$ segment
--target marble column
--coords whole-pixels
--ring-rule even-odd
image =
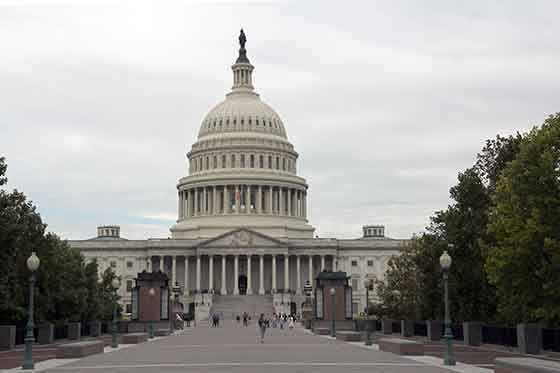
[[[238,266],[239,262],[239,258],[238,255],[235,255],[234,258],[234,287],[233,294],[235,295],[239,295],[239,270]]]
[[[229,212],[230,201],[229,200],[228,185],[224,185],[223,190],[223,212],[224,214],[228,214]]]
[[[218,210],[217,195],[217,187],[215,186],[213,186],[213,191],[212,214],[217,214],[219,209]]]
[[[325,256],[323,255],[321,255],[321,272],[325,270]]]
[[[146,266],[147,267],[146,270],[147,272],[151,272],[152,266],[152,257],[150,256],[148,256]]]
[[[289,255],[285,255],[284,258],[284,282],[284,292],[286,293],[289,289]]]
[[[252,291],[251,272],[251,260],[252,256],[249,254],[247,254],[247,295],[252,295]]]
[[[296,257],[297,263],[296,261],[297,282],[296,293],[297,295],[301,295],[301,268],[300,259],[301,259],[300,255],[297,255]]]
[[[259,284],[259,293],[260,295],[264,295],[265,294],[264,283],[264,255],[259,255],[260,265],[260,270],[259,275],[260,273]]]
[[[248,185],[246,186],[245,205],[245,213],[250,214],[251,212],[251,200],[250,185]]]
[[[257,200],[258,198],[257,205],[257,213],[260,214],[262,213],[262,187],[260,184],[258,187]]]
[[[201,272],[201,257],[202,256],[198,255],[196,257],[196,289],[198,293],[200,293],[201,287],[200,288]]]
[[[207,200],[208,202],[207,193],[207,187],[203,187],[202,190],[202,204],[201,215],[206,215],[208,210],[207,209]]]
[[[240,208],[240,196],[239,185],[235,185],[235,192],[234,199],[235,197],[236,214],[239,214]]]
[[[189,278],[189,260],[188,256],[185,256],[185,261],[184,268],[185,266],[184,275],[184,294],[186,295],[188,294],[189,286],[188,280]]]
[[[213,255],[209,255],[209,282],[208,289],[210,293],[213,293],[214,286],[213,281]]]
[[[276,273],[276,255],[272,255],[272,293],[276,293],[277,288]]]
[[[313,256],[311,255],[309,255],[308,265],[309,271],[308,275],[309,277],[309,281],[312,287],[313,286],[314,288],[313,275]]]
[[[171,273],[172,281],[172,287],[176,285],[176,257],[174,254],[172,257],[172,269]]]
[[[222,255],[222,268],[221,287],[221,295],[225,295],[227,294],[226,279],[226,255]]]

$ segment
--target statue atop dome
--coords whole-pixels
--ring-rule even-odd
[[[246,40],[247,40],[244,32],[242,28],[240,31],[239,39],[239,43],[242,49],[246,48],[245,47]]]
[[[240,47],[239,51],[239,55],[236,61],[236,63],[250,63],[249,59],[247,58],[245,46],[247,40],[244,32],[242,28],[240,31],[239,40]]]

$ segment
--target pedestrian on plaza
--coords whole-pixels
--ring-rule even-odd
[[[267,326],[266,325],[266,319],[264,313],[261,313],[257,324],[259,329],[260,337],[260,343],[264,343],[264,337],[266,330]]]
[[[248,317],[249,317],[247,313],[248,312],[244,312],[242,317],[243,319],[243,326],[246,327],[248,326]]]
[[[291,315],[288,319],[288,326],[291,331],[294,327],[294,317],[292,316]]]

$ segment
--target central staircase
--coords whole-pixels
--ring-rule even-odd
[[[243,312],[247,312],[254,321],[261,313],[268,314],[270,317],[274,311],[273,304],[273,296],[263,295],[213,295],[213,303],[210,312],[210,314],[218,313],[222,319],[230,320],[235,319],[237,315],[241,316]]]

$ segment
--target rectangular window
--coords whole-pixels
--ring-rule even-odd
[[[373,260],[368,260],[367,263],[368,268],[369,267],[373,267]]]
[[[133,262],[131,261],[127,261],[127,268],[133,268]]]
[[[127,280],[126,283],[126,291],[129,292],[132,290],[133,284],[133,280]]]
[[[111,261],[110,263],[110,267],[112,268],[116,268],[117,264],[117,262],[115,261]]]
[[[352,260],[351,262],[351,266],[354,267],[358,266],[357,265],[357,261],[356,260]]]
[[[132,313],[132,304],[128,303],[130,304],[126,304],[126,313]]]

